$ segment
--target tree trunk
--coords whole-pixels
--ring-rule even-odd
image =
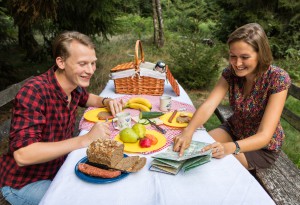
[[[158,22],[157,18],[156,5],[156,0],[152,0],[153,17],[153,26],[154,30],[153,37],[153,43],[156,45],[158,45]]]
[[[158,34],[159,34],[158,37],[158,42],[157,46],[159,47],[163,47],[164,45],[164,36],[163,25],[163,21],[161,5],[161,1],[159,0],[155,0],[156,2],[156,10],[158,22],[158,28],[159,26],[158,31],[159,29]]]

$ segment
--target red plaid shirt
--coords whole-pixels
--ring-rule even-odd
[[[21,148],[36,142],[53,142],[60,141],[71,138],[73,134],[76,117],[76,111],[78,106],[85,106],[88,98],[88,94],[86,90],[79,87],[71,93],[72,99],[68,109],[67,96],[60,86],[55,77],[54,73],[56,69],[55,67],[27,82],[20,90],[16,96],[14,104],[9,142],[9,152],[0,158],[0,187],[7,186],[15,188],[21,188],[30,183],[41,180],[49,179],[53,179],[58,170],[65,160],[66,156],[61,157],[45,163],[21,167],[17,165],[13,157],[13,152]]]

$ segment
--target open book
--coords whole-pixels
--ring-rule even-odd
[[[195,141],[192,141],[190,147],[184,151],[184,152],[183,156],[179,157],[178,152],[174,152],[173,150],[173,146],[170,146],[165,152],[159,153],[151,157],[155,158],[154,159],[151,164],[150,170],[175,175],[183,168],[184,172],[208,162],[211,160],[211,150],[209,150],[205,152],[201,152],[201,149],[207,145],[209,144],[207,143]]]

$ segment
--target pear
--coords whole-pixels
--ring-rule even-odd
[[[138,135],[139,139],[145,138],[144,137],[146,132],[146,128],[143,124],[137,123],[135,124],[134,124],[132,128],[137,135]]]
[[[134,143],[138,141],[139,137],[132,128],[126,128],[124,129],[119,133],[121,141],[125,142],[126,143]]]

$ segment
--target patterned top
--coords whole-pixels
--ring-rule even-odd
[[[21,148],[36,142],[52,142],[61,141],[72,137],[75,125],[76,117],[76,111],[78,106],[85,106],[89,95],[85,89],[79,87],[71,92],[72,100],[68,108],[67,94],[62,89],[57,81],[54,73],[57,68],[53,67],[43,74],[32,79],[23,86],[15,97],[9,141],[10,141],[8,154],[3,155],[0,159],[0,187],[6,186],[10,186],[14,188],[21,188],[28,184],[39,180],[52,179],[64,161],[66,156],[63,156],[48,162],[34,165],[19,167],[16,163],[13,156],[13,152]]]
[[[289,88],[291,84],[291,80],[287,72],[280,68],[274,66],[270,66],[261,76],[256,79],[254,84],[251,90],[249,95],[244,98],[243,95],[243,84],[244,78],[239,77],[235,76],[229,68],[224,68],[222,75],[225,78],[229,85],[229,102],[232,109],[234,113],[228,120],[227,124],[230,128],[234,136],[238,139],[243,139],[251,136],[256,134],[262,119],[266,107],[269,99],[270,95],[280,92]],[[283,129],[279,121],[275,132],[270,142],[265,149],[278,151],[282,145],[284,137],[285,137]]]

